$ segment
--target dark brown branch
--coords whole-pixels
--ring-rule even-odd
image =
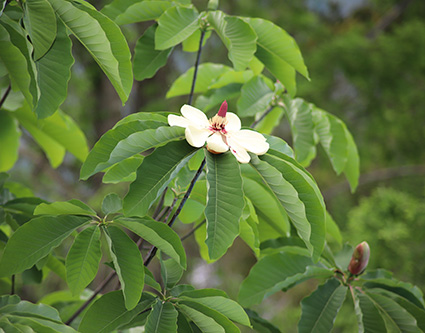
[[[0,101],[0,108],[2,107],[11,90],[11,86],[9,83],[9,85]]]
[[[201,33],[199,45],[199,47],[196,60],[194,69],[194,73],[192,83],[191,89],[188,100],[188,104],[191,105],[192,103],[195,87],[200,59],[202,48],[202,46],[205,34],[205,30],[202,30]]]
[[[184,241],[185,240],[195,233],[200,227],[206,223],[206,222],[205,218],[204,220],[191,230],[185,235],[181,237],[181,241]]]
[[[251,124],[250,128],[253,128],[261,122],[269,113],[273,110],[274,106],[270,106],[260,117]]]

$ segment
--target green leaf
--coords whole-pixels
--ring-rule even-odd
[[[338,226],[332,217],[327,211],[326,213],[326,233],[332,237],[339,245],[342,245],[342,240],[343,242],[342,236],[340,230]]]
[[[108,77],[121,99],[123,103],[127,100],[131,90],[133,79],[130,60],[131,56],[127,43],[118,26],[106,16],[92,8],[90,5],[75,1],[71,2],[59,0],[48,0],[58,16],[75,37],[81,42]]]
[[[146,286],[147,285],[160,292],[162,292],[162,288],[160,284],[156,281],[154,276],[153,275],[145,265],[144,267],[145,274],[144,278],[144,282]]]
[[[181,312],[187,317],[191,319],[200,329],[204,333],[225,333],[225,329],[212,318],[209,316],[201,312],[183,304],[179,304],[178,308],[180,312]]]
[[[281,107],[273,107],[273,108],[264,119],[260,121],[254,128],[259,132],[263,134],[271,134],[276,127],[281,123],[283,115],[284,115],[283,110]]]
[[[287,97],[284,97],[285,110],[290,123],[295,152],[297,161],[304,166],[308,166],[312,160],[316,155],[316,151],[314,135],[314,126],[312,113],[313,105],[307,103],[301,99],[291,99]]]
[[[233,83],[240,83],[242,84],[248,82],[254,75],[253,71],[249,70],[241,71],[236,71],[232,69],[228,71],[227,71],[218,77],[208,88],[209,89],[218,89],[226,86]]]
[[[351,134],[347,129],[345,129],[348,146],[348,154],[347,163],[345,168],[343,172],[345,175],[350,185],[352,193],[356,190],[358,184],[360,172],[359,161],[359,156],[358,152],[357,147]]]
[[[380,313],[378,309],[375,305],[373,301],[369,296],[365,294],[360,292],[356,292],[355,294],[358,298],[360,308],[361,312],[361,323],[364,328],[364,332],[368,333],[369,332],[373,332],[380,333],[378,332],[386,333],[387,331],[384,320],[382,318]]]
[[[46,319],[52,321],[61,322],[61,320],[58,311],[54,308],[44,304],[34,304],[27,301],[20,301],[19,303],[13,304],[9,304],[2,307],[1,310],[2,314],[12,314],[16,315],[21,316]]]
[[[39,260],[47,255],[75,230],[87,223],[89,219],[85,217],[81,217],[64,215],[62,216],[43,216],[35,218],[21,226],[11,237],[8,242],[4,251],[3,256],[0,262],[0,276],[7,276],[19,273],[31,267]],[[26,247],[21,245],[26,243]]]
[[[36,63],[38,75],[37,76],[37,82],[40,89],[40,97],[35,108],[35,112],[38,118],[45,118],[56,112],[67,96],[67,88],[71,75],[71,68],[74,63],[74,59],[71,52],[72,46],[71,40],[66,32],[65,26],[60,22],[58,22],[57,29],[57,35],[50,50],[40,59]]]
[[[128,192],[124,199],[123,204],[125,215],[130,216],[145,216],[153,202],[159,197],[165,188],[192,156],[196,152],[196,148],[192,147],[185,141],[169,142],[167,145],[156,149],[153,153],[146,157],[137,171],[137,179],[131,184]]]
[[[277,151],[283,154],[288,156],[292,159],[296,158],[295,157],[294,153],[291,147],[282,139],[278,137],[265,134],[264,136],[267,138],[267,142],[268,142],[270,146],[269,150],[272,151],[272,150]]]
[[[205,63],[198,66],[198,77],[195,86],[194,94],[206,92],[211,84],[223,74],[227,72],[233,70],[229,67],[224,65],[211,63]],[[192,67],[175,80],[165,96],[168,98],[184,95],[188,95],[190,93],[194,72],[194,67]]]
[[[150,78],[154,76],[158,70],[166,64],[168,58],[172,51],[172,48],[167,49],[163,50],[155,50],[154,45],[155,47],[154,39],[156,27],[157,26],[153,25],[146,30],[142,37],[137,40],[135,48],[134,63],[133,62],[134,69],[134,73],[135,79],[141,81],[147,78]],[[152,1],[144,1],[137,4],[142,4],[146,3],[149,4],[154,2]],[[164,3],[164,0],[157,3]]]
[[[100,230],[98,226],[91,226],[79,233],[69,251],[66,260],[67,283],[73,295],[78,294],[86,288],[90,282],[92,282],[96,275],[102,255],[100,241]]]
[[[226,16],[222,11],[215,11],[213,12],[209,12],[207,17],[208,21],[217,33],[229,51],[228,56],[232,62],[235,70],[240,71],[245,70],[256,51],[256,43],[257,37],[251,26],[241,19],[233,16]]]
[[[255,332],[264,333],[281,333],[281,331],[276,327],[272,324],[266,320],[260,317],[256,312],[249,309],[245,309],[251,321],[253,328],[257,331]]]
[[[157,301],[149,315],[146,322],[145,329],[145,333],[170,333],[177,332],[177,319],[178,313],[173,304],[169,302],[162,302],[161,300],[157,300]]]
[[[110,19],[115,20],[115,18],[126,11],[128,7],[129,7],[135,3],[134,0],[113,0],[113,1],[109,3],[104,7],[101,10],[102,13],[110,18]]]
[[[242,85],[237,83],[235,84],[230,84],[224,87],[210,91],[207,95],[201,95],[197,98],[195,103],[195,107],[206,112],[214,108],[218,109],[218,106],[225,100],[230,100],[234,98],[237,98],[240,94],[241,89]]]
[[[102,179],[102,183],[112,183],[114,184],[122,182],[133,182],[136,178],[136,173],[137,169],[143,161],[143,156],[137,155],[126,159],[114,165],[106,171]]]
[[[18,158],[18,153],[19,143],[21,132],[15,119],[12,118],[7,112],[1,111],[0,114],[0,141],[2,145],[0,152],[0,172],[7,171],[13,167]]]
[[[141,312],[149,308],[155,300],[155,298],[149,294],[143,293],[140,301],[131,311],[127,310],[122,292],[120,291],[114,291],[103,295],[92,304],[84,315],[77,331],[84,333],[90,333],[94,332],[103,333],[109,333],[128,323]]]
[[[125,301],[125,305],[128,310],[132,310],[137,304],[141,296],[144,284],[144,267],[141,255],[137,246],[126,233],[119,228],[114,226],[109,226],[106,230],[108,245],[109,245],[111,257],[122,288]]]
[[[21,52],[11,41],[10,35],[6,29],[0,24],[0,61],[2,61],[8,72],[14,89],[17,88],[21,91],[29,105],[33,106],[35,98],[30,91],[31,77],[27,69],[27,61],[25,57]]]
[[[308,174],[301,169],[295,164],[290,162],[290,158],[283,154],[275,152],[274,155],[268,154],[261,157],[261,159],[278,170],[282,175],[285,180],[292,184],[295,189],[298,193],[299,198],[305,207],[305,211],[307,219],[311,226],[310,242],[314,249],[313,252],[313,260],[317,261],[324,248],[326,231],[326,210],[323,198],[317,185]]]
[[[8,315],[7,318],[13,325],[15,327],[18,325],[28,326],[32,328],[35,332],[56,333],[77,333],[72,327],[59,323],[51,321],[44,319],[32,317],[24,317],[13,315]]]
[[[301,318],[298,324],[298,331],[301,333],[310,333],[331,332],[335,318],[344,301],[347,291],[347,287],[342,285],[337,279],[330,279],[324,284],[320,286],[309,296],[301,301],[302,313]]]
[[[31,0],[24,3],[24,16],[23,20],[25,27],[29,34],[31,41],[34,46],[34,60],[38,60],[45,55],[52,45],[55,40],[57,31],[56,17],[52,7],[47,0]]]
[[[185,40],[183,41],[182,45],[183,51],[188,52],[198,52],[199,48],[201,34],[201,30],[199,29],[198,29],[190,36]],[[206,31],[204,35],[202,46],[204,46],[206,43],[211,34],[211,31]]]
[[[169,1],[142,1],[134,3],[128,7],[123,12],[116,16],[114,20],[118,25],[122,25],[158,19],[166,10],[175,5]]]
[[[195,8],[176,6],[168,9],[158,18],[158,27],[155,34],[155,48],[159,50],[164,50],[172,47],[182,42],[195,32],[199,27],[199,15]]]
[[[34,211],[34,215],[79,215],[96,216],[96,212],[88,206],[79,200],[75,199],[71,199],[71,200],[63,202],[58,201],[51,203],[42,203],[37,206]]]
[[[115,193],[110,193],[103,199],[102,206],[102,211],[105,215],[117,213],[117,212],[121,211],[122,207],[122,201],[120,197]]]
[[[163,260],[162,257],[160,261],[161,265],[161,274],[164,285],[168,288],[171,288],[175,286],[180,280],[183,274],[183,270],[179,263],[174,260],[175,259],[171,259]]]
[[[206,241],[211,259],[217,259],[224,255],[239,233],[239,222],[241,218],[244,206],[243,191],[239,163],[232,154],[228,153],[218,155],[207,153],[206,156],[207,164],[206,175],[208,192],[205,213],[207,224],[207,237]]]
[[[125,218],[121,217],[116,219],[114,222],[130,230],[156,247],[180,264],[182,268],[186,269],[186,255],[179,236],[167,225],[161,222],[156,221],[149,217],[139,218]]]
[[[247,117],[256,115],[258,113],[266,111],[269,107],[271,102],[274,95],[273,91],[269,87],[266,83],[261,76],[255,76],[244,85],[243,84],[240,97],[237,104],[238,114],[241,117]]]

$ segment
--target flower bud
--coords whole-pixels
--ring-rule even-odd
[[[228,107],[227,101],[225,100],[221,105],[217,115],[224,118],[225,116],[226,118],[226,115]]]
[[[364,241],[358,245],[357,246],[354,251],[350,262],[348,268],[349,272],[353,275],[359,275],[363,273],[366,268],[367,267],[370,255],[370,248],[367,242]]]

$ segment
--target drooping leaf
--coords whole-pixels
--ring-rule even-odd
[[[52,7],[47,0],[33,0],[25,2],[24,8],[24,16],[23,20],[25,27],[28,32],[34,47],[34,60],[38,60],[45,55],[52,45],[56,37],[57,30],[56,17]]]
[[[180,280],[183,274],[183,270],[179,263],[177,262],[173,259],[169,259],[165,260],[161,258],[160,263],[161,261],[161,274],[164,285],[168,288],[171,288],[175,286]]]
[[[35,218],[21,226],[11,237],[8,242],[4,251],[3,256],[0,262],[0,276],[7,276],[22,272],[26,269],[31,267],[39,260],[47,255],[52,249],[56,247],[75,230],[90,221],[87,217],[81,217],[66,215],[60,216],[43,216]],[[21,245],[26,243],[26,247]]]
[[[348,146],[348,154],[347,163],[345,168],[343,172],[345,175],[350,185],[352,193],[356,190],[358,184],[360,172],[359,161],[359,156],[358,152],[357,147],[351,134],[347,129],[345,129]]]
[[[71,52],[72,46],[71,40],[66,32],[65,26],[59,21],[57,25],[57,34],[52,46],[48,52],[40,59],[36,63],[38,75],[37,80],[40,91],[40,97],[35,108],[35,112],[38,118],[45,118],[51,115],[58,110],[59,106],[63,103],[67,95],[67,90],[68,82],[71,76],[71,68],[74,63],[74,59]]]
[[[172,48],[167,49],[163,50],[155,50],[154,45],[155,47],[154,39],[156,27],[157,26],[153,25],[146,30],[142,37],[139,38],[136,43],[133,67],[134,71],[134,75],[135,79],[141,81],[147,78],[150,78],[154,76],[158,70],[166,64],[168,58],[172,51]],[[150,4],[155,1],[144,1],[137,4],[143,4],[145,3]],[[159,1],[160,4],[165,3],[165,1]]]
[[[147,285],[160,292],[162,291],[162,288],[160,284],[156,281],[154,276],[150,270],[145,266],[144,268],[145,272],[145,276],[144,279],[145,285]]]
[[[0,172],[7,171],[13,167],[18,158],[19,141],[21,134],[17,122],[6,112],[1,111],[0,114],[0,141],[2,145],[0,152]]]
[[[121,291],[114,291],[103,295],[92,304],[83,317],[78,330],[83,333],[90,333],[94,332],[103,333],[111,332],[128,323],[141,312],[149,308],[155,300],[155,298],[149,294],[143,292],[140,302],[130,311],[126,308],[124,298]]]
[[[34,211],[34,215],[79,215],[96,216],[96,212],[87,205],[79,200],[75,199],[70,199],[72,200],[61,202],[59,201],[51,203],[42,203],[36,207]]]
[[[122,201],[120,197],[115,193],[110,193],[103,199],[102,206],[102,211],[105,215],[112,214],[119,212],[122,208]]]
[[[184,315],[190,319],[199,327],[202,332],[211,333],[225,333],[225,329],[211,317],[193,308],[183,304],[179,304],[178,308]]]
[[[356,292],[355,294],[358,298],[359,302],[359,306],[361,311],[361,324],[364,328],[364,332],[368,333],[369,332],[383,333],[387,332],[384,321],[381,316],[380,312],[368,295],[360,292]]]
[[[116,226],[108,226],[106,234],[111,256],[114,264],[115,269],[122,287],[125,303],[125,307],[130,310],[137,306],[141,296],[144,284],[144,267],[141,255],[137,246],[126,233]]]
[[[206,241],[209,251],[209,255],[211,259],[218,259],[224,254],[231,245],[239,232],[239,222],[243,212],[244,204],[242,184],[242,178],[240,172],[239,163],[231,153],[217,155],[208,153],[206,154],[207,166],[207,175],[206,173],[208,193],[205,213],[207,224],[207,237]]]
[[[139,2],[134,2],[117,16],[114,20],[118,25],[122,25],[158,19],[166,10],[175,5],[169,1],[141,1]]]
[[[122,217],[116,219],[114,222],[128,229],[155,246],[177,262],[185,269],[186,267],[186,257],[185,252],[179,237],[170,227],[163,223],[154,220],[149,217],[137,218],[126,218]]]
[[[235,70],[240,71],[245,70],[252,58],[256,50],[256,43],[257,37],[251,26],[239,18],[232,16],[227,16],[221,11],[208,12],[208,21],[217,33],[229,51],[228,56],[232,62]]]
[[[347,291],[347,287],[342,285],[337,279],[330,279],[324,284],[320,286],[309,296],[301,301],[302,313],[301,318],[298,324],[298,331],[301,333],[308,333],[331,332],[335,318],[344,301]]]
[[[30,302],[26,301],[21,301],[18,303],[5,305],[1,309],[2,314],[14,314],[22,316],[33,317],[38,317],[49,320],[59,322],[61,321],[58,311],[54,308],[44,304],[34,304]]]
[[[193,155],[197,150],[185,141],[169,142],[167,145],[156,149],[152,154],[146,157],[137,171],[137,179],[131,184],[128,192],[124,199],[123,204],[124,211],[127,216],[145,216],[148,210],[153,203],[161,194],[170,181],[176,176],[179,171]]]
[[[157,300],[150,313],[147,319],[145,329],[146,333],[170,333],[177,332],[177,319],[178,313],[173,304],[169,302],[162,302],[161,300]]]
[[[338,244],[342,245],[342,240],[343,242],[342,236],[340,230],[338,226],[332,217],[327,211],[326,213],[326,233],[332,237]]]
[[[269,107],[272,100],[274,94],[273,92],[262,78],[261,76],[255,76],[244,85],[243,84],[240,97],[237,104],[238,114],[242,117],[246,117],[253,116],[259,113],[266,111]]]
[[[119,162],[114,165],[106,171],[102,179],[103,183],[110,183],[131,182],[136,179],[136,173],[137,169],[143,161],[143,156],[136,155]]]
[[[194,93],[203,93],[207,91],[212,83],[219,77],[223,74],[227,72],[233,70],[229,67],[221,64],[205,63],[198,66],[198,77],[195,86]],[[190,93],[194,72],[194,67],[192,67],[174,81],[172,85],[166,94],[166,98],[177,97],[175,96],[186,95]]]
[[[66,260],[67,283],[71,291],[74,295],[78,294],[86,288],[89,283],[94,279],[97,273],[102,254],[100,240],[100,230],[98,226],[92,226],[79,233],[69,251]]]
[[[24,326],[30,327],[33,331],[37,332],[56,333],[76,333],[76,331],[71,327],[64,324],[53,321],[47,320],[43,318],[33,317],[26,317],[15,315],[8,315],[7,318],[13,325],[13,327],[21,326],[22,327],[26,327]]]
[[[176,6],[167,9],[158,19],[158,27],[155,34],[155,49],[162,50],[168,49],[182,42],[196,31],[199,27],[199,15],[195,8]]]
[[[52,6],[55,12],[65,25],[83,45],[89,52],[107,76],[116,90],[123,103],[127,100],[131,90],[132,84],[131,55],[127,43],[118,26],[106,16],[94,9],[86,3],[75,1],[71,2],[58,0],[48,0]]]
[[[253,327],[257,332],[262,333],[281,333],[281,331],[275,326],[268,321],[263,318],[262,318],[254,311],[249,309],[245,309],[251,321]]]

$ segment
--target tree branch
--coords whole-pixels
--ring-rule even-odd
[[[0,108],[2,107],[11,90],[11,86],[9,83],[9,85],[0,101]]]
[[[205,34],[205,30],[202,30],[201,33],[199,45],[199,47],[195,64],[194,72],[191,89],[188,100],[188,104],[191,105],[192,103],[195,87],[200,59],[202,48],[203,41]]]

